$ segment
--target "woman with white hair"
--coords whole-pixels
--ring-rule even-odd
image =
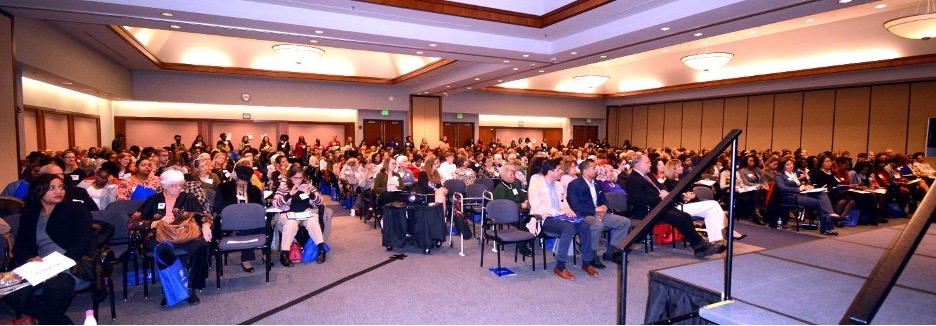
[[[157,238],[169,234],[181,235],[185,232],[152,232],[159,229],[166,230],[176,229],[180,230],[187,226],[199,227],[199,235],[193,238],[183,236],[173,239],[158,239],[170,243],[177,249],[181,249],[188,253],[189,279],[189,294],[188,303],[195,306],[201,302],[196,294],[197,290],[204,289],[208,270],[209,244],[212,238],[212,216],[205,211],[195,196],[182,191],[186,183],[183,172],[174,169],[170,169],[159,175],[163,190],[147,198],[138,211],[132,215],[129,225],[135,230],[141,231],[145,238],[144,247],[144,252],[152,252],[157,243]],[[160,305],[167,305],[165,297]],[[160,233],[165,235],[156,235]]]

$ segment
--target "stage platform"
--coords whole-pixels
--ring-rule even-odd
[[[896,239],[905,224],[844,236],[832,237],[781,248],[766,250],[735,256],[733,267],[732,295],[734,300],[774,313],[779,320],[783,318],[805,324],[838,324],[882,254]],[[645,322],[651,322],[687,313],[710,303],[718,302],[724,286],[724,259],[713,259],[705,262],[657,270],[650,272],[650,289]],[[936,229],[931,225],[920,245],[872,323],[877,324],[936,324]],[[703,324],[709,321],[699,318],[687,320],[685,324]],[[762,320],[749,320],[745,323],[758,324],[771,323],[769,317]]]

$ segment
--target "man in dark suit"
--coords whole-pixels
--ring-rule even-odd
[[[75,186],[68,186],[66,183],[65,188],[65,194],[64,201],[80,203],[82,205],[90,211],[96,211],[100,209],[88,193],[86,189]],[[44,175],[49,174],[58,176],[64,180],[64,172],[62,168],[55,163],[50,163],[40,168],[39,175]]]
[[[649,159],[644,155],[640,155],[631,160],[632,171],[627,178],[624,187],[633,208],[631,212],[633,218],[641,219],[645,216],[668,195],[654,179],[648,176],[651,167]],[[688,214],[672,207],[670,207],[663,212],[662,217],[659,221],[670,224],[685,236],[685,238],[693,248],[696,257],[701,258],[723,252],[726,248],[722,246],[716,246],[705,240],[695,231],[692,221],[692,217]]]
[[[569,183],[567,193],[568,200],[570,208],[579,216],[586,216],[585,220],[591,227],[591,237],[592,247],[597,251],[601,234],[605,227],[612,229],[612,235],[607,244],[607,249],[602,258],[620,264],[622,260],[621,250],[615,246],[624,240],[631,227],[631,221],[625,217],[608,213],[605,196],[600,185],[595,185],[595,177],[597,173],[595,162],[591,159],[587,159],[578,165],[582,175]],[[594,259],[593,264],[596,268],[605,268],[600,259]]]

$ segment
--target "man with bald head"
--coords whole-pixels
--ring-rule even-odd
[[[72,201],[81,203],[90,211],[95,211],[99,210],[97,205],[89,195],[86,189],[65,184],[64,186],[65,190],[65,196],[64,201]],[[49,174],[58,176],[64,180],[64,172],[62,168],[54,163],[50,163],[40,167],[39,175],[44,175]]]

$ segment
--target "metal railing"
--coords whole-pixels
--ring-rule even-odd
[[[626,324],[627,256],[636,242],[643,241],[646,234],[651,231],[653,226],[662,218],[663,212],[673,207],[675,202],[687,188],[700,178],[704,170],[716,162],[718,156],[730,146],[732,157],[737,157],[737,140],[742,131],[738,129],[733,129],[727,133],[725,137],[693,168],[661,202],[651,209],[649,213],[628,235],[617,247],[623,249],[623,263],[618,265],[619,282],[618,287],[619,293],[618,324],[622,325]],[[733,252],[733,237],[727,236],[727,255],[725,261],[725,287],[721,299],[726,300],[731,298],[731,268]],[[735,191],[729,191],[729,202],[728,235],[733,234],[734,226],[734,209]],[[736,164],[730,164],[731,174],[730,184],[734,185],[736,181]],[[679,321],[670,319],[670,323]]]

